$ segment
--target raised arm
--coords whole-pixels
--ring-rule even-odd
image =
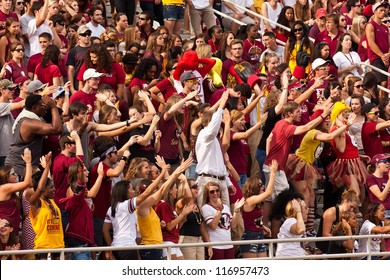
[[[44,157],[45,167],[45,168],[39,181],[38,184],[37,188],[31,196],[30,195],[29,201],[31,205],[32,216],[33,214],[34,218],[38,213],[41,206],[40,199],[45,190],[48,176],[50,171],[52,153],[50,152]]]
[[[272,195],[273,191],[274,191],[275,177],[276,173],[278,170],[278,163],[276,160],[272,160],[272,162],[270,166],[270,179],[267,186],[265,191],[257,195],[254,195],[250,197],[246,198],[245,202],[243,207],[244,211],[248,212],[252,210],[254,206],[262,202],[267,198]]]
[[[152,137],[155,130],[160,119],[161,118],[157,115],[154,115],[152,121],[152,122],[147,132],[144,136],[140,136],[137,140],[137,143],[140,145],[145,146],[148,144]]]
[[[297,126],[294,132],[294,135],[299,135],[305,133],[311,129],[315,128],[316,127],[324,120],[325,120],[330,113],[332,108],[333,104],[329,104],[324,110],[322,114],[315,119],[306,124],[302,126]]]
[[[288,91],[288,83],[289,85],[288,77],[286,72],[285,71],[282,75],[281,84],[282,82],[282,93],[280,96],[278,104],[275,107],[275,112],[277,115],[281,114],[283,107],[284,103],[285,105],[287,101]]]
[[[106,175],[109,177],[118,177],[123,171],[127,160],[130,155],[130,151],[129,150],[125,150],[123,154],[123,158],[121,158],[119,162],[116,166],[115,168],[111,168],[108,170]]]
[[[198,93],[197,91],[192,91],[185,97],[179,100],[179,101],[172,105],[172,107],[166,112],[163,115],[164,120],[167,121],[172,118],[173,114],[178,110],[183,107],[185,103],[195,97]]]
[[[295,198],[293,201],[292,199],[292,205],[293,209],[298,213],[296,215],[297,223],[293,224],[290,229],[290,232],[297,235],[303,234],[305,231],[306,230],[305,225],[303,218],[302,212],[301,205]]]
[[[9,199],[11,194],[25,189],[32,186],[32,174],[31,155],[31,151],[27,148],[24,149],[24,154],[22,155],[21,156],[26,165],[26,168],[24,180],[22,182],[14,183],[6,183],[0,186],[0,198],[2,201],[7,200]]]
[[[89,198],[95,198],[101,186],[104,176],[103,164],[104,163],[100,162],[97,169],[98,176],[94,184],[91,188],[86,194],[86,197]],[[81,164],[78,171],[79,172],[78,177],[78,182],[85,184],[85,182],[83,182],[81,178],[84,178],[84,164]]]
[[[250,136],[254,133],[259,129],[260,129],[267,119],[268,115],[268,112],[267,112],[262,115],[260,122],[257,123],[245,132],[236,132],[233,136],[233,140],[247,139]]]

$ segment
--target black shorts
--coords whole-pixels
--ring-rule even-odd
[[[381,58],[376,58],[371,64],[371,65],[376,67],[386,72],[388,72],[388,67],[385,66]],[[378,83],[389,80],[387,79],[389,78],[385,75],[374,70],[373,71],[377,79]]]

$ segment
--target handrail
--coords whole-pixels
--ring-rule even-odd
[[[361,62],[361,64],[367,66],[380,73],[389,77],[390,77],[390,73],[386,72],[385,71],[374,66],[370,64],[365,62]]]
[[[233,5],[243,10],[248,13],[260,18],[267,21],[272,23],[281,28],[289,32],[292,30],[290,28],[278,23],[267,18],[262,15],[252,11],[253,10],[247,9],[247,8],[240,5],[232,2],[228,0],[222,0],[222,1]]]
[[[240,25],[245,25],[247,24],[240,21],[239,20],[229,16],[226,14],[219,11],[215,9],[213,9],[214,13],[215,13],[221,16],[229,19]]]
[[[339,258],[346,257],[350,258],[357,257],[366,257],[371,260],[371,256],[384,256],[389,254],[389,252],[372,253],[370,249],[370,242],[371,238],[390,238],[390,234],[376,234],[372,235],[337,236],[327,237],[294,238],[282,239],[245,240],[225,242],[209,242],[193,243],[171,244],[148,245],[130,246],[125,246],[85,247],[64,248],[31,250],[5,251],[0,251],[0,256],[7,255],[20,255],[46,253],[60,253],[60,259],[65,260],[65,253],[78,252],[95,252],[108,251],[129,250],[152,249],[159,249],[168,248],[168,260],[171,260],[170,251],[171,248],[198,247],[229,245],[260,244],[269,244],[270,252],[270,256],[262,258],[260,259],[273,259],[277,260],[282,259],[320,259]],[[298,242],[311,242],[320,241],[343,240],[349,240],[351,239],[355,240],[364,239],[368,239],[367,246],[367,252],[342,254],[327,254],[317,255],[282,257],[273,257],[273,246],[275,243]]]
[[[390,96],[390,90],[382,86],[378,85],[377,84],[378,89],[383,90],[381,91],[387,92]]]

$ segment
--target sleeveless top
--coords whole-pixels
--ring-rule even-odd
[[[55,203],[53,199],[50,199],[51,203],[55,210],[56,214],[53,213],[48,202],[40,198],[41,204],[41,208],[35,218],[30,210],[29,218],[30,216],[31,223],[36,235],[34,242],[34,249],[59,248],[64,248],[64,237],[61,219],[61,211]]]
[[[260,208],[256,206],[252,211],[248,212],[242,210],[242,216],[244,224],[245,231],[250,231],[259,232],[263,230],[263,227],[260,225],[262,224],[263,210]]]
[[[151,208],[148,216],[140,216],[137,210],[137,215],[139,231],[142,238],[141,243],[143,245],[151,245],[162,244],[163,240],[162,233],[160,225],[160,220],[153,208]]]
[[[316,246],[323,252],[326,253],[328,249],[329,245],[329,241],[322,241],[320,242],[316,242]],[[340,212],[339,207],[337,204],[335,207],[336,214],[335,212],[336,219],[332,224],[332,229],[339,221],[340,223]],[[323,228],[323,217],[321,217],[319,225],[319,229],[316,236],[318,237],[322,237],[323,236],[322,232]]]
[[[190,236],[199,237],[201,236],[200,224],[204,221],[204,219],[200,211],[198,212],[193,211],[188,214],[186,218],[186,222],[184,222],[180,230],[180,235],[186,236]]]
[[[383,24],[379,24],[374,21],[370,21],[369,23],[373,25],[375,37],[375,42],[380,50],[384,53],[387,53],[389,49],[389,42],[388,38],[389,36],[388,31],[388,27]],[[368,58],[371,64],[375,59],[379,58],[379,56],[373,52],[370,46],[369,47],[369,42],[367,41],[368,46],[367,49]]]
[[[27,118],[22,118],[16,126],[15,132],[13,135],[13,139],[12,143],[10,147],[10,151],[5,161],[5,165],[9,165],[13,167],[15,171],[18,175],[22,175],[24,171],[25,167],[25,163],[21,157],[24,153],[24,148],[29,148],[31,152],[32,161],[32,165],[35,166],[39,165],[39,160],[42,155],[42,151],[43,135],[35,135],[35,137],[32,141],[28,142],[24,142],[21,137],[20,133],[20,129],[21,125]]]
[[[282,7],[280,3],[278,2],[276,2],[276,10],[274,10],[268,2],[265,2],[266,6],[267,4],[267,9],[268,19],[273,20],[271,21],[277,22],[279,16],[282,9]],[[276,26],[274,23],[270,22],[269,21],[269,25],[270,25],[272,29],[276,28]],[[264,27],[263,19],[261,22],[261,26],[262,30],[265,30],[265,25]],[[268,30],[268,31],[272,31],[273,30]]]

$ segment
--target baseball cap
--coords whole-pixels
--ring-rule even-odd
[[[386,160],[390,158],[390,156],[386,156],[385,154],[376,154],[376,155],[372,157],[371,162],[372,165],[376,164],[378,161],[382,160]]]
[[[383,2],[378,2],[373,5],[372,7],[372,11],[375,12],[375,10],[382,6],[385,7],[387,7],[389,5],[388,2],[382,1]]]
[[[369,113],[372,109],[378,106],[377,104],[373,103],[366,103],[368,104],[364,104],[362,108],[362,112],[365,114]]]
[[[77,32],[79,34],[83,34],[87,32],[88,31],[90,31],[92,34],[92,32],[89,27],[85,25],[81,25],[78,29]]]
[[[43,84],[42,82],[38,80],[33,80],[35,81],[30,82],[28,86],[27,87],[28,94],[29,93],[31,94],[38,90],[42,89],[47,86],[47,84]]]
[[[15,84],[19,84],[18,85],[22,84],[27,80],[29,80],[29,77],[25,76],[19,76],[19,77],[15,79]]]
[[[53,93],[53,99],[55,99],[59,97],[60,96],[65,93],[65,91],[64,87],[61,86],[60,85],[55,93]]]
[[[327,12],[326,12],[325,8],[319,8],[318,10],[317,8],[316,14],[316,18],[326,17],[327,16]]]
[[[91,78],[97,78],[102,76],[104,74],[98,72],[94,69],[92,68],[90,68],[86,70],[83,75],[83,80],[85,81]]]
[[[296,89],[299,89],[303,87],[303,84],[299,83],[301,82],[296,81],[294,82],[290,84],[289,83],[288,90]]]
[[[10,88],[14,88],[18,85],[16,84],[12,84],[14,83],[7,79],[3,79],[1,80],[0,81],[0,89]]]
[[[191,71],[186,71],[182,73],[180,77],[180,82],[182,83],[187,80],[196,79],[197,79],[197,76]]]
[[[330,61],[322,59],[323,58],[318,58],[314,60],[312,64],[312,68],[313,70],[323,65],[330,63]]]

